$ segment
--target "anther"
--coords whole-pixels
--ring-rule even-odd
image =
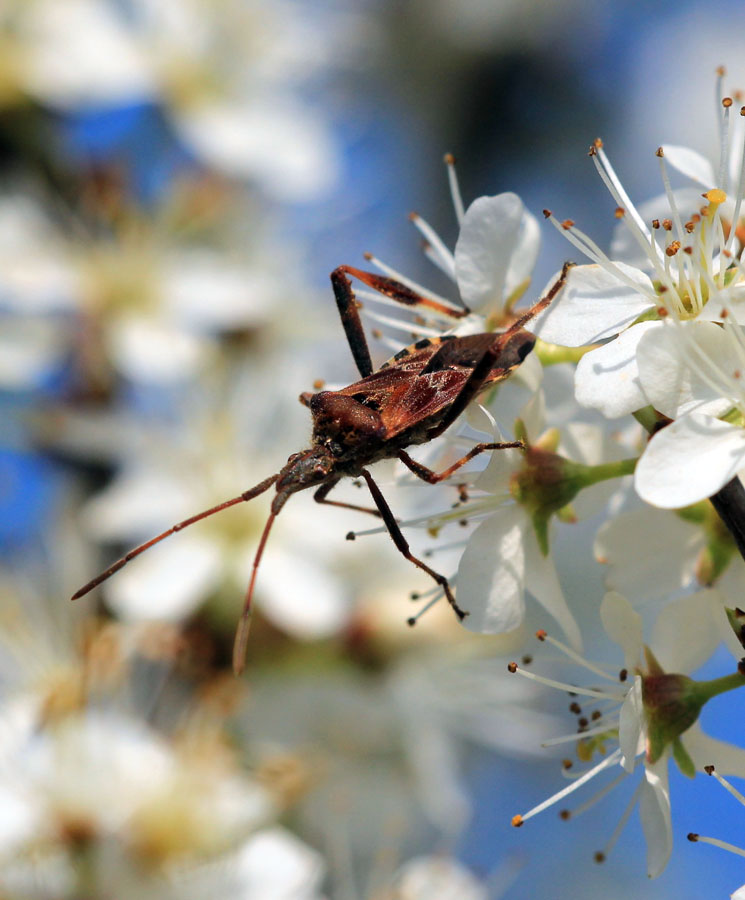
[[[569,705],[569,711],[576,715],[581,715],[581,708],[579,704],[575,701]]]
[[[377,340],[378,340],[382,339],[383,335],[382,331],[376,328],[371,331],[373,337]]]
[[[619,675],[619,680],[620,682],[624,682],[627,680],[628,676],[628,669],[624,668],[620,670]]]
[[[512,674],[516,673],[518,669],[518,666],[516,662],[512,661],[508,663],[507,667],[508,671]]]
[[[689,246],[687,246],[683,248],[683,252],[690,256],[691,255],[693,255],[693,247]]]
[[[444,164],[451,166],[455,164],[455,156],[451,153],[446,153],[443,158]]]
[[[511,820],[512,827],[520,827],[524,824],[522,815],[518,814],[513,816]]]
[[[695,225],[693,221],[689,221],[685,223],[684,228],[688,234],[692,233],[695,227]]]
[[[598,721],[601,717],[602,719],[602,714],[599,710],[595,710],[592,714],[591,719],[592,717],[592,721]]]
[[[415,221],[419,219],[420,217],[418,213],[414,211],[413,211],[408,214],[409,221]]]
[[[572,760],[567,758],[567,759],[562,760],[562,766],[565,771],[566,771],[570,770],[573,766],[574,765]]]
[[[687,839],[691,842],[698,842],[700,836],[696,833],[691,832],[687,834]]]
[[[668,231],[668,232],[672,230],[672,224],[673,226],[672,220],[668,218],[669,219],[664,219],[662,222],[662,226],[664,230]]]
[[[372,253],[366,251],[363,254],[364,259],[368,261],[372,261],[374,257]]]
[[[726,97],[722,99],[722,106],[727,109],[731,107],[733,105],[733,101],[731,97]]]
[[[420,599],[420,593],[416,591],[412,591],[409,596],[410,601],[415,601],[419,599]]]
[[[583,730],[587,728],[589,724],[589,722],[587,718],[583,716],[578,719],[578,724],[579,728]]]
[[[601,851],[594,852],[593,858],[596,863],[601,864],[605,862],[606,858],[605,853]]]
[[[742,106],[740,110],[740,114],[741,116],[745,116],[745,106]]]
[[[617,206],[614,212],[614,215],[616,219],[620,219],[624,217],[626,212],[624,208],[619,206],[618,208]]]
[[[655,155],[659,158],[663,158],[664,156],[664,152],[662,147],[660,145],[656,151]]]
[[[559,818],[564,821],[568,821],[571,817],[571,811],[567,809],[562,809],[559,813]]]
[[[540,629],[535,634],[536,638],[540,641],[545,641],[547,634],[546,630],[542,629]]]
[[[672,257],[676,255],[680,249],[681,246],[679,241],[674,241],[666,247],[665,252],[668,257]]]
[[[552,211],[548,209],[543,209],[543,214],[546,219],[550,218],[552,215]]]
[[[313,388],[317,390],[321,390],[324,386],[325,383],[323,379],[317,379],[312,384]]]
[[[351,531],[346,534],[345,540],[349,541],[353,541],[357,538],[355,532]]]
[[[722,78],[725,76],[726,72],[726,67],[723,65],[721,65],[716,68],[715,72],[718,77]]]
[[[533,657],[529,654],[525,654],[522,658],[521,656],[521,661],[522,665],[529,665],[533,662]]]
[[[569,230],[575,225],[574,221],[570,219],[566,219],[561,223],[561,227],[565,230]]]
[[[706,774],[712,776],[715,771],[715,766],[710,764],[711,765],[706,765],[703,767]]]
[[[653,229],[659,229],[660,227],[660,220],[658,219],[653,219],[651,224],[652,224]]]

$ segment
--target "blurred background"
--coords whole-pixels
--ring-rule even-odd
[[[518,688],[504,676],[504,661],[527,645],[469,636],[441,609],[407,630],[408,593],[429,587],[381,535],[345,543],[348,530],[368,527],[364,516],[295,498],[277,524],[261,569],[247,672],[239,682],[228,672],[232,633],[269,503],[267,496],[210,520],[139,559],[87,599],[69,605],[69,594],[133,544],[264,479],[309,440],[309,415],[296,400],[316,382],[349,383],[356,374],[335,310],[327,274],[339,264],[360,265],[365,251],[449,297],[453,286],[426,260],[407,214],[416,209],[452,247],[457,234],[442,154],[454,153],[464,199],[514,190],[536,216],[547,206],[609,246],[614,207],[586,155],[590,142],[599,135],[631,197],[639,202],[661,191],[653,150],[664,141],[716,152],[715,67],[727,65],[726,89],[745,88],[745,37],[738,3],[469,0],[327,0],[0,0],[0,598],[0,689],[5,712],[0,840],[9,897],[79,897],[81,870],[91,898],[122,876],[115,896],[167,896],[186,847],[191,861],[213,861],[256,830],[281,827],[304,844],[285,850],[300,868],[296,887],[273,886],[281,861],[231,888],[237,898],[379,898],[406,859],[433,852],[463,867],[461,897],[723,897],[745,880],[737,859],[684,841],[691,829],[735,840],[745,815],[708,783],[672,777],[676,850],[664,876],[647,883],[641,830],[635,814],[604,867],[591,861],[619,820],[628,797],[612,795],[579,820],[562,824],[552,810],[518,831],[508,821],[559,788],[559,759],[540,750],[540,739],[566,729],[564,699]],[[151,764],[132,755],[133,732],[168,756],[164,772],[185,771],[168,803],[149,799],[140,842],[107,822],[108,852],[89,866],[103,804],[89,780],[120,752],[137,772]],[[223,843],[166,824],[175,797],[217,797],[227,773],[263,798],[249,823],[214,804]],[[595,632],[602,579],[591,557],[593,525],[561,539],[576,549],[560,571]],[[21,739],[41,743],[44,728],[67,742],[80,770],[49,769],[48,746],[31,774],[17,769]],[[573,248],[547,227],[530,294],[535,297]],[[391,490],[397,512],[421,504],[421,490]],[[713,721],[717,736],[744,739],[729,721]],[[114,768],[107,790],[134,783]],[[65,797],[43,793],[54,780],[66,783]],[[391,354],[385,345],[372,343],[376,363]],[[380,466],[380,483],[391,485],[395,474]]]

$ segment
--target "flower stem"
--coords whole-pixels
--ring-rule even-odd
[[[629,458],[621,460],[592,466],[584,467],[585,486],[586,486],[626,475],[633,474],[639,458]]]

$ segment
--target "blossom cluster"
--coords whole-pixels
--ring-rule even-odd
[[[452,155],[444,158],[458,235],[452,248],[419,213],[409,216],[428,257],[452,289],[435,292],[370,252],[364,270],[351,267],[344,329],[352,351],[348,363],[331,360],[328,323],[300,271],[306,248],[287,211],[331,195],[347,148],[309,86],[339,69],[358,73],[374,35],[359,14],[259,0],[11,0],[0,13],[0,120],[30,122],[40,166],[0,184],[0,401],[7,434],[0,457],[4,518],[13,523],[13,554],[0,558],[0,895],[22,898],[233,897],[245,900],[493,900],[519,879],[537,814],[581,796],[597,778],[604,786],[561,817],[576,819],[616,786],[630,792],[627,808],[595,857],[607,858],[637,804],[648,846],[647,873],[662,874],[680,828],[668,769],[745,777],[745,749],[707,734],[697,719],[707,702],[743,685],[745,506],[739,474],[745,467],[745,213],[745,118],[733,98],[722,97],[716,164],[685,147],[662,145],[657,152],[664,194],[638,206],[631,201],[599,139],[590,148],[591,161],[611,196],[618,228],[608,253],[571,220],[543,214],[567,241],[567,261],[540,291],[533,282],[545,226],[512,191],[464,202]],[[496,347],[499,351],[476,397],[440,437],[375,459],[344,482],[326,469],[314,502],[308,491],[287,507],[277,485],[304,456],[313,397],[357,378],[352,361],[417,381],[416,352],[437,350],[442,372],[463,384]],[[567,786],[536,805],[521,796],[499,819],[522,848],[486,873],[463,845],[488,841],[477,814],[502,799],[474,791],[474,759],[525,768],[572,744],[577,757],[560,763]],[[253,615],[245,674],[230,671],[235,624],[245,597]],[[571,694],[572,733],[562,724],[553,689]],[[358,395],[373,415],[382,402],[362,376]],[[415,416],[397,394],[384,412]],[[672,169],[696,187],[672,188]],[[459,401],[453,392],[436,411],[443,416]],[[602,568],[605,591],[585,575]],[[348,319],[357,309],[366,337]]]

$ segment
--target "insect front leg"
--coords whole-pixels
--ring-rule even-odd
[[[326,499],[331,490],[338,484],[340,479],[337,479],[329,483],[322,485],[317,489],[313,495],[315,502],[347,509],[364,512],[375,516],[379,518],[381,514],[378,510],[349,503],[339,501],[335,501]]]
[[[522,449],[525,445],[520,441],[506,442],[482,443],[477,444],[464,456],[456,461],[446,469],[438,473],[411,458],[404,450],[399,451],[398,458],[418,477],[431,484],[435,484],[446,479],[466,463],[481,453],[488,450],[505,449]]]
[[[397,548],[405,558],[430,575],[442,588],[449,603],[460,620],[464,619],[467,614],[458,606],[446,577],[435,571],[411,553],[409,546],[395,518],[382,493],[370,474],[363,468],[361,473],[367,483],[369,490],[392,539]]]

